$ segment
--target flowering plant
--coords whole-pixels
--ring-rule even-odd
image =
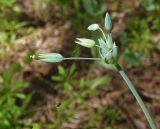
[[[66,60],[92,60],[103,61],[108,64],[115,66],[115,67],[126,83],[128,87],[131,91],[136,99],[138,103],[142,109],[152,129],[156,129],[156,127],[145,105],[138,93],[134,86],[130,80],[127,75],[118,63],[118,58],[117,60],[118,52],[118,48],[112,38],[112,34],[111,32],[112,28],[112,24],[111,19],[108,13],[106,13],[105,20],[105,28],[108,34],[106,38],[104,31],[100,28],[101,27],[97,24],[91,24],[88,28],[89,31],[101,31],[102,35],[98,40],[98,42],[97,44],[94,40],[85,38],[76,38],[78,39],[74,42],[84,47],[90,48],[95,47],[96,47],[99,49],[99,53],[100,57],[98,58],[90,58],[80,57],[82,58],[72,57],[66,58],[61,55],[62,54],[56,53],[49,53],[34,55],[31,56],[31,58],[33,58],[37,59],[41,61],[55,63],[60,62]]]

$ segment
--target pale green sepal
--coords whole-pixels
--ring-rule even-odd
[[[106,42],[101,38],[98,39],[101,49],[103,49],[107,51],[108,51],[108,48]]]
[[[108,62],[110,62],[112,59],[112,53],[108,52],[105,56]]]
[[[110,48],[114,47],[113,46],[112,34],[111,36],[111,34],[108,34],[107,42],[107,46]]]
[[[114,42],[113,50],[112,54],[114,58],[117,58],[118,52],[118,48],[115,44]]]

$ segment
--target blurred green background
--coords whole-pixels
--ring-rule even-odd
[[[158,128],[160,128],[160,104],[160,59],[160,4],[159,0],[0,0],[0,129],[138,129],[149,129],[149,126],[144,116],[132,95],[127,89],[119,76],[107,66],[98,62],[74,61],[67,61],[60,64],[49,64],[31,60],[29,56],[36,53],[57,52],[61,53],[67,57],[73,56],[90,57],[95,57],[99,54],[95,49],[91,50],[80,47],[74,43],[75,38],[80,37],[86,37],[96,39],[97,32],[90,33],[86,28],[93,23],[98,23],[103,29],[105,12],[109,12],[113,21],[113,37],[119,49],[119,61],[124,67],[133,81],[151,113],[156,123]]]

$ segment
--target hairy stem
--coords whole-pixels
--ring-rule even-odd
[[[152,129],[156,129],[155,123],[153,121],[150,115],[148,110],[145,105],[137,91],[132,83],[125,72],[124,71],[120,66],[121,65],[117,64],[116,67],[117,68],[119,73],[122,77],[123,79],[126,83],[128,87],[133,94],[141,108],[145,115],[147,120],[148,120],[149,124],[151,128]]]

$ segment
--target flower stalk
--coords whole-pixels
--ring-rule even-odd
[[[118,63],[115,67],[116,67],[119,73],[127,85],[130,90],[134,96],[138,103],[145,115],[147,120],[148,120],[149,124],[151,128],[152,129],[156,129],[156,127],[150,115],[148,110],[145,105],[137,91],[135,87],[130,80],[125,72],[120,66]]]
[[[98,24],[93,24],[88,27],[88,30],[93,31],[100,30],[102,33],[102,38],[101,36],[98,40],[98,44],[96,44],[96,42],[94,40],[85,38],[77,38],[77,41],[74,42],[84,47],[90,48],[95,47],[97,47],[99,50],[99,54],[100,58],[92,58],[78,57],[74,57],[64,58],[61,54],[57,53],[53,53],[39,54],[37,56],[33,55],[31,57],[39,60],[47,62],[54,63],[60,62],[66,60],[90,60],[99,61],[103,61],[108,64],[110,64],[116,67],[117,70],[125,82],[137,101],[145,115],[151,128],[152,129],[156,129],[155,123],[154,122],[149,112],[141,98],[136,89],[130,80],[127,75],[121,67],[117,62],[118,62],[117,55],[118,57],[118,48],[112,38],[111,30],[112,28],[112,23],[110,17],[108,13],[106,13],[105,22],[105,26],[107,33],[108,31],[108,35],[106,38],[105,34]]]

